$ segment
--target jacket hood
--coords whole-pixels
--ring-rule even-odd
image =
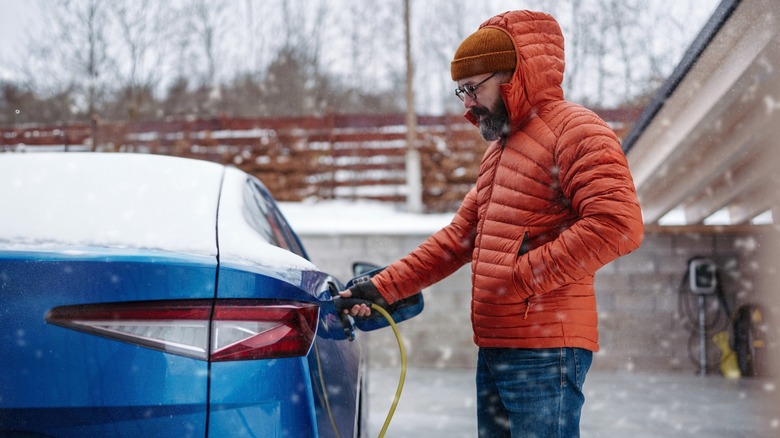
[[[514,74],[510,82],[501,86],[501,92],[509,114],[511,126],[513,132],[520,128],[537,108],[549,102],[563,100],[562,84],[564,71],[564,38],[558,22],[550,15],[546,13],[522,10],[506,12],[495,16],[482,23],[478,28],[491,27],[500,29],[507,33],[513,41],[517,55],[517,63]],[[467,112],[466,116],[473,124],[478,122]]]

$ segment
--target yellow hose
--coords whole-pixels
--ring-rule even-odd
[[[327,391],[327,388],[324,379],[320,357],[316,339],[315,339],[314,343],[315,353],[317,361],[319,378],[322,389],[324,401],[331,425],[338,438],[341,438],[341,434],[336,424],[331,408]]]
[[[399,346],[401,361],[401,373],[396,393],[385,421],[378,438],[384,438],[385,434],[394,414],[401,395],[405,380],[407,364],[407,360],[405,351],[400,333],[392,317],[381,307],[372,303],[372,309],[380,313],[388,322],[392,328]],[[317,362],[320,381],[323,391],[324,400],[331,424],[335,432],[339,438],[341,437],[332,414],[319,356],[319,351],[315,340],[314,345]],[[362,395],[367,397],[367,394]]]
[[[383,315],[392,328],[396,338],[399,348],[401,360],[401,372],[397,389],[395,396],[383,426],[379,434],[379,438],[384,438],[385,434],[394,414],[401,395],[405,380],[407,363],[406,354],[400,333],[392,317],[381,307],[372,303],[371,308]]]

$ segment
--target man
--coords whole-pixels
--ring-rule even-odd
[[[614,132],[591,111],[563,99],[562,82],[564,66],[563,38],[559,25],[550,15],[527,11],[512,11],[493,17],[460,44],[451,63],[452,79],[457,82],[456,95],[465,103],[466,118],[479,127],[481,135],[491,143],[482,160],[476,186],[467,195],[451,223],[374,278],[340,294],[383,304],[395,302],[439,281],[471,261],[472,291],[471,318],[475,342],[479,347],[477,371],[478,428],[480,437],[579,437],[579,419],[584,400],[582,385],[598,343],[594,274],[599,268],[639,247],[643,234],[641,213],[627,163]],[[370,308],[361,304],[349,310],[353,316],[369,316]]]

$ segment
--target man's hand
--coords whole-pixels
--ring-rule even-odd
[[[352,298],[365,301],[367,303],[356,304],[349,308],[345,308],[344,312],[349,314],[354,317],[369,317],[371,313],[370,303],[376,304],[384,308],[388,307],[388,303],[370,280],[365,282],[359,283],[347,290],[339,292],[341,299]]]
[[[356,304],[349,309],[345,308],[343,313],[348,313],[354,317],[367,317],[371,315],[371,309],[368,305],[364,304]],[[350,298],[354,296],[351,290],[347,289],[347,290],[339,292],[340,298]]]

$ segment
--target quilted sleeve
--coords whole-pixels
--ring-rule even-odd
[[[472,189],[467,195],[450,224],[435,233],[407,255],[390,265],[383,271],[372,279],[373,283],[389,303],[408,297],[452,274],[471,260],[477,225],[477,213],[476,190]]]
[[[625,156],[613,131],[591,111],[581,107],[564,121],[556,146],[555,159],[561,191],[569,203],[576,220],[553,240],[521,256],[516,266],[515,280],[521,290],[529,291],[534,294],[543,294],[595,274],[599,268],[639,247],[643,238],[643,222],[635,188]]]

